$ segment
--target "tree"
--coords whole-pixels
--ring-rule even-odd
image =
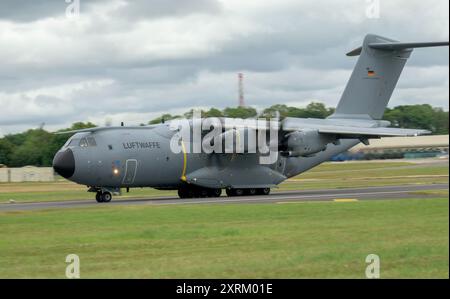
[[[313,102],[312,102],[306,106],[305,113],[306,117],[313,118],[318,118],[323,119],[327,117],[333,113],[335,111],[332,109],[327,109],[323,103]]]
[[[149,124],[157,124],[162,123],[166,121],[178,118],[180,118],[181,117],[176,115],[174,116],[170,114],[163,114],[163,115],[150,121]]]
[[[333,108],[327,108],[323,103],[313,102],[306,106],[306,108],[289,107],[289,106],[277,104],[265,109],[261,115],[261,117],[268,118],[272,118],[276,117],[276,112],[278,111],[281,119],[288,117],[311,118],[318,118],[322,119],[327,117],[335,112]]]
[[[37,129],[33,130],[28,130],[25,134],[26,137],[24,143],[16,147],[14,151],[10,156],[9,166],[15,167],[28,165],[41,166],[49,166],[51,165],[54,153],[52,146],[54,135],[42,129]]]
[[[0,140],[0,164],[9,165],[10,159],[10,157],[14,150],[14,144],[13,144],[8,140],[4,138],[3,138],[1,139]]]
[[[222,117],[224,116],[222,112],[222,111],[219,110],[215,108],[211,108],[211,109],[207,111],[202,113],[202,117]]]
[[[292,108],[286,105],[282,104],[275,104],[277,105],[272,105],[271,107],[264,109],[260,116],[260,117],[268,119],[277,117],[277,112],[278,112],[281,119],[282,119],[288,116],[290,108]]]
[[[435,131],[432,133],[441,135],[444,134],[448,134],[449,132],[449,112],[447,111],[443,111],[443,109],[439,108],[434,108],[435,112],[434,120],[435,124]]]
[[[392,109],[387,108],[382,118],[391,122],[391,126],[403,128],[424,129],[429,130],[434,134],[448,134],[448,125],[449,127],[448,113],[439,108],[434,108],[428,104],[424,104],[420,105],[408,105],[398,106]]]
[[[228,107],[223,110],[223,112],[224,116],[232,118],[240,118],[244,119],[249,118],[253,118],[257,116],[257,110],[251,107],[240,107],[232,108]]]

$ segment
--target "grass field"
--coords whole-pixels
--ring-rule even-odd
[[[327,188],[361,187],[414,184],[448,183],[448,176],[449,170],[448,161],[432,165],[424,164],[425,165],[403,162],[369,162],[347,163],[325,163],[296,177],[292,178],[281,184],[279,189],[273,191],[296,190]],[[86,187],[64,180],[59,182],[43,183],[0,183],[0,203],[6,203],[12,200],[16,202],[47,201],[81,199],[93,200],[93,193],[86,193]],[[149,188],[133,189],[129,194],[125,193],[120,198],[134,197],[175,196],[177,192],[171,191],[161,191]]]
[[[65,278],[65,256],[75,252],[81,259],[81,278],[318,278],[365,278],[365,256],[373,253],[379,255],[381,260],[381,278],[449,278],[449,205],[448,198],[420,199],[365,201],[344,203],[330,202],[291,203],[287,204],[147,206],[106,206],[80,209],[14,212],[0,212],[0,278]]]
[[[81,258],[81,278],[365,278],[365,256],[374,253],[381,257],[381,278],[449,278],[449,210],[448,189],[415,191],[410,193],[425,199],[413,199],[343,202],[313,202],[274,204],[242,204],[135,206],[114,206],[104,205],[84,208],[12,212],[0,212],[0,278],[65,278],[65,256],[74,253]],[[327,163],[283,183],[278,190],[359,187],[413,184],[448,183],[448,161],[436,164],[418,164],[398,162]],[[79,199],[94,200],[84,187],[65,181],[50,183],[24,183],[0,184],[0,204],[6,204],[11,198],[17,202]],[[173,195],[176,193],[145,188],[131,191],[129,197]]]

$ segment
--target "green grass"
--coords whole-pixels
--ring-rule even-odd
[[[81,278],[266,278],[365,278],[365,256],[374,252],[381,257],[381,278],[449,278],[449,206],[448,198],[435,199],[421,199],[366,201],[343,203],[330,202],[277,204],[225,205],[107,206],[79,209],[15,212],[0,212],[0,278],[64,278],[66,254],[75,253],[81,258]]]
[[[434,165],[424,165],[402,162],[360,162],[356,163],[325,163],[313,169],[282,183],[276,191],[333,188],[362,187],[396,185],[411,184],[425,184],[448,183],[448,174],[449,168],[448,163],[444,162]],[[70,200],[79,199],[93,200],[93,193],[86,193],[87,187],[64,181],[46,183],[18,183],[0,184],[0,203],[6,203],[11,199],[17,202],[50,201]],[[176,196],[176,191],[162,191],[149,188],[138,189],[132,189],[129,194],[123,193],[122,198],[137,197]]]
[[[80,185],[80,190],[59,190],[59,186],[55,186],[55,190],[48,192],[37,191],[35,192],[10,192],[0,193],[0,204],[9,202],[11,199],[17,202],[35,202],[54,201],[77,200],[93,200],[95,197],[95,193],[88,193],[86,187]],[[142,189],[133,189],[129,195],[123,192],[122,196],[116,196],[113,198],[129,198],[146,197],[169,196],[175,196],[177,191],[162,191],[148,188]]]

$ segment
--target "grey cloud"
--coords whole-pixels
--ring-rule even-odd
[[[127,0],[125,6],[121,6],[112,14],[114,17],[129,18],[136,20],[169,17],[178,17],[193,14],[216,14],[222,12],[222,7],[220,2],[216,0],[137,0]]]
[[[37,20],[43,18],[65,13],[67,5],[64,0],[55,1],[41,0],[35,0],[31,1],[27,0],[2,0],[0,3],[0,19],[21,22],[28,22]]]
[[[245,96],[248,104],[259,107],[280,103],[298,105],[313,100],[323,101],[330,106],[335,106],[357,59],[344,56],[346,52],[360,45],[365,34],[369,32],[407,41],[448,39],[448,30],[440,25],[448,22],[448,14],[431,21],[425,16],[416,13],[412,22],[403,11],[392,9],[379,20],[352,19],[347,17],[349,8],[321,1],[297,2],[276,1],[262,9],[229,8],[227,2],[201,0],[165,1],[127,1],[128,5],[119,7],[115,10],[101,10],[106,7],[110,8],[118,2],[81,0],[82,23],[65,24],[62,19],[55,23],[64,27],[58,28],[28,22],[53,16],[63,15],[67,4],[63,1],[2,1],[0,5],[0,22],[5,19],[13,23],[0,28],[8,33],[22,38],[2,41],[0,33],[0,104],[15,105],[24,109],[10,108],[8,117],[1,120],[2,132],[22,128],[24,124],[37,124],[44,121],[55,126],[62,126],[71,121],[94,119],[110,115],[156,115],[163,112],[187,110],[194,107],[223,107],[235,105],[237,101],[236,72],[245,72]],[[435,49],[419,49],[414,52],[399,83],[399,89],[393,96],[391,105],[428,102],[448,108],[448,48]],[[359,11],[364,12],[364,2],[350,1]],[[408,6],[421,7],[420,1],[408,1]],[[156,34],[161,34],[153,43],[145,43]],[[106,79],[113,83],[102,85],[94,84]],[[186,51],[184,43],[178,40],[188,35]],[[75,89],[80,82],[95,82]],[[61,94],[51,88],[70,90]],[[25,107],[27,103],[34,103],[33,109]],[[402,7],[403,1],[391,6]],[[431,75],[430,67],[438,69]],[[12,46],[10,52],[1,50]],[[332,5],[326,11],[323,5]],[[192,25],[192,18],[199,22]],[[20,29],[13,26],[20,23]]]

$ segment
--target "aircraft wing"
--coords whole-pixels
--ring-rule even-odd
[[[282,126],[284,131],[297,131],[305,129],[311,129],[318,130],[319,133],[326,134],[333,134],[348,138],[361,137],[365,136],[370,137],[384,137],[407,136],[415,136],[428,134],[432,132],[426,130],[380,127],[378,121],[360,120],[317,119],[316,119],[285,118]]]
[[[341,126],[329,127],[326,126],[318,128],[319,133],[330,134],[344,135],[355,136],[369,136],[386,137],[405,136],[403,137],[410,136],[415,136],[427,134],[431,132],[424,130],[407,129],[389,128],[365,128],[351,127]]]

